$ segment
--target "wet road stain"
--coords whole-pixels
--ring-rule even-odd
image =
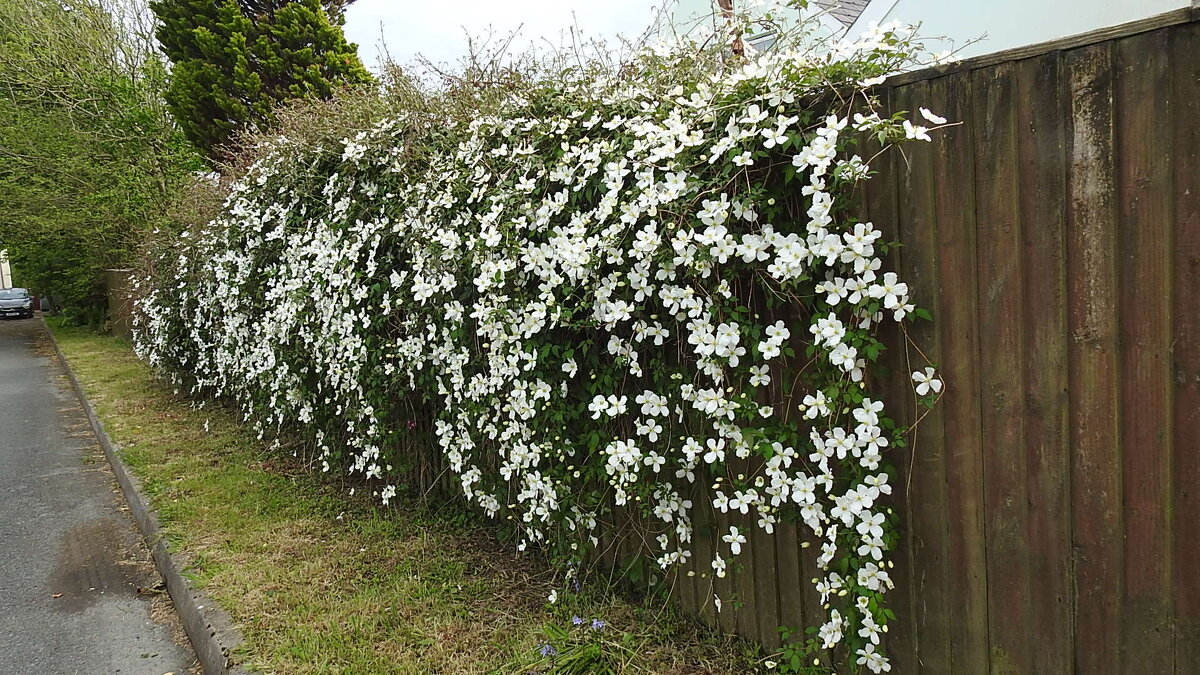
[[[138,588],[148,582],[142,563],[130,556],[131,543],[128,536],[128,525],[114,519],[103,518],[73,527],[64,535],[48,585],[56,596],[54,607],[60,611],[79,613],[92,606],[104,595],[111,592],[136,593]]]

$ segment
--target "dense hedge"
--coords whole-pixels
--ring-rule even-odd
[[[855,186],[868,178],[870,158],[853,154],[864,137],[880,148],[929,136],[905,114],[883,115],[862,88],[911,63],[916,48],[906,32],[891,26],[826,51],[807,51],[803,32],[785,35],[773,52],[731,62],[721,40],[689,40],[645,50],[615,69],[584,61],[485,78],[483,70],[437,93],[406,92],[394,113],[353,134],[276,138],[258,149],[255,162],[231,188],[221,216],[179,238],[149,265],[142,287],[136,346],[144,357],[198,393],[232,398],[262,433],[308,438],[323,469],[367,475],[385,503],[395,494],[420,410],[432,415],[431,450],[442,452],[464,495],[484,513],[516,525],[520,547],[537,546],[564,563],[568,580],[588,565],[600,529],[616,507],[640,509],[658,565],[667,570],[691,557],[693,508],[750,514],[769,533],[780,520],[801,521],[821,538],[819,591],[830,604],[811,650],[832,650],[833,661],[880,671],[890,667],[876,646],[890,614],[883,604],[895,528],[878,501],[893,482],[883,451],[903,438],[866,386],[883,345],[875,337],[881,323],[906,321],[915,311],[903,283],[880,266],[887,247],[876,228],[853,217]],[[718,577],[730,571],[747,533],[734,527],[723,533],[711,567]],[[713,504],[691,504],[686,486],[697,479],[713,479]],[[930,370],[914,374],[926,403],[941,387]],[[755,469],[748,474],[727,470],[736,457]]]

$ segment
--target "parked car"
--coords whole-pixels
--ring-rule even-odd
[[[0,289],[0,317],[32,318],[34,315],[33,300],[26,288],[11,288],[9,289]]]

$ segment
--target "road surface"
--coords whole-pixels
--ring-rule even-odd
[[[41,319],[0,320],[0,675],[19,674],[155,675],[192,673],[195,657],[173,637],[182,635],[173,608],[162,591],[148,552],[125,506],[82,410],[66,383]]]

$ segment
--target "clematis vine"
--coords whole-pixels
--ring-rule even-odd
[[[772,536],[780,522],[798,522],[817,543],[818,587],[828,613],[816,640],[850,668],[891,669],[879,643],[888,622],[889,556],[898,536],[886,499],[895,478],[885,454],[904,438],[871,388],[884,323],[906,323],[919,311],[900,276],[884,269],[888,243],[876,225],[856,216],[856,196],[877,154],[899,144],[927,141],[946,120],[923,108],[918,125],[904,112],[882,111],[866,86],[920,62],[922,51],[908,26],[875,26],[857,40],[817,47],[806,24],[782,33],[774,49],[734,60],[720,41],[693,34],[642,49],[615,67],[603,60],[553,59],[503,83],[421,93],[426,105],[398,106],[363,129],[322,139],[265,139],[214,220],[181,233],[140,278],[135,343],[139,354],[190,393],[232,400],[262,437],[282,435],[306,440],[314,466],[368,478],[384,503],[394,499],[407,467],[439,452],[467,503],[514,528],[517,547],[548,550],[577,580],[621,509],[637,511],[646,530],[647,558],[665,572],[693,567],[707,578],[732,575],[755,527]],[[718,534],[711,560],[692,561],[698,508],[739,519]],[[911,374],[918,395],[938,394],[943,386],[930,367]]]

